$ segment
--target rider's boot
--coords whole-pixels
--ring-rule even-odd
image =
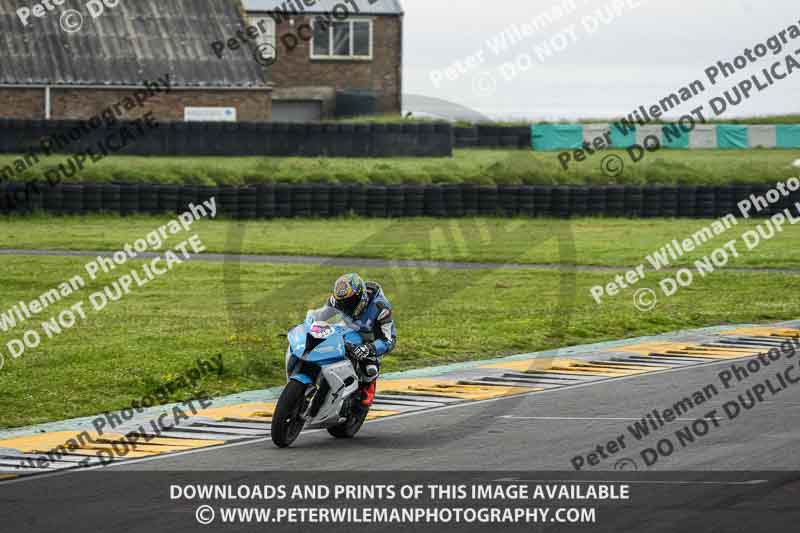
[[[362,386],[361,405],[365,407],[369,407],[373,405],[376,388],[376,380],[373,381]]]

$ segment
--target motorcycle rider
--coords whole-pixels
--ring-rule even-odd
[[[350,273],[342,276],[337,279],[327,305],[340,311],[351,319],[364,340],[364,344],[353,349],[352,354],[359,363],[362,377],[362,406],[371,406],[373,402],[380,365],[381,358],[392,350],[396,343],[396,329],[392,314],[392,307],[379,284],[374,282],[365,282],[358,274]]]

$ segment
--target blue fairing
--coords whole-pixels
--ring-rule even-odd
[[[310,385],[312,384],[312,380],[308,375],[298,373],[291,376],[290,379],[293,380],[297,381],[306,385]]]
[[[306,353],[308,333],[314,322],[313,318],[309,315],[304,323],[292,329],[288,334],[288,340],[292,357],[287,361],[289,374],[297,367],[299,360],[321,367],[336,363],[346,359],[345,343],[359,345],[363,343],[363,339],[359,333],[348,328],[337,325],[331,335],[308,353]],[[296,373],[290,377],[302,383],[310,384],[311,380],[306,374]]]
[[[308,362],[313,363],[319,366],[324,366],[338,362],[345,358],[345,350],[343,337],[339,335],[334,335],[320,344],[305,356],[302,358]]]

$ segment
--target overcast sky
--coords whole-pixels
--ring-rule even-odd
[[[703,70],[720,60],[731,61],[742,52],[793,24],[800,24],[800,1],[791,0],[575,0],[572,12],[499,52],[494,50],[499,37],[515,23],[520,28],[542,14],[552,14],[553,7],[569,5],[569,0],[460,0],[456,1],[402,0],[405,9],[404,92],[441,98],[467,106],[490,116],[553,118],[599,117],[626,114],[639,105],[650,105],[696,79],[708,82]],[[800,71],[760,93],[756,93],[744,104],[728,111],[728,115],[800,113]],[[800,49],[800,39],[796,39],[776,57],[771,54],[729,78],[728,83],[737,83]],[[454,80],[447,80],[444,70],[460,59],[464,64],[469,56],[482,57],[484,62],[469,67]],[[725,86],[708,87],[708,92],[697,97],[700,104],[721,93]],[[602,20],[599,15],[615,4],[623,7]],[[542,52],[548,45],[553,55]]]

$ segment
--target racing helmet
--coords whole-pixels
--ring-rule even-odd
[[[368,302],[368,296],[365,282],[358,274],[350,273],[339,277],[334,284],[333,293],[330,299],[330,305],[351,317],[356,317],[362,313]]]

